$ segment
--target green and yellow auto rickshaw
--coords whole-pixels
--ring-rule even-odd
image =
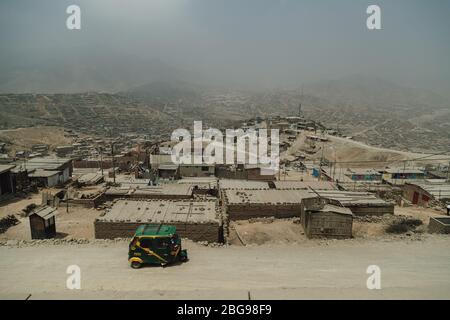
[[[135,269],[139,268],[144,264],[157,264],[164,266],[178,261],[183,262],[187,261],[187,251],[182,249],[181,244],[181,240],[176,232],[176,227],[174,226],[158,224],[146,224],[138,227],[132,240],[129,246],[129,252],[128,257],[131,267]]]

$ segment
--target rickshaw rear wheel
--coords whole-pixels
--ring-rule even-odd
[[[134,269],[138,269],[141,268],[142,264],[140,262],[136,261],[132,261],[131,263],[131,267]]]

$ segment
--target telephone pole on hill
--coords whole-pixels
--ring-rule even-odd
[[[111,151],[112,159],[113,175],[113,182],[115,185],[116,181],[115,167],[114,150],[114,143],[111,143]]]

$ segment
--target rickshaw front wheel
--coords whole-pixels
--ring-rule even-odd
[[[134,269],[138,269],[141,268],[142,264],[140,262],[136,261],[132,261],[131,263],[131,267]]]

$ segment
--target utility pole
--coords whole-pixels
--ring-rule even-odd
[[[69,211],[69,189],[67,186],[66,191],[66,213],[70,212]]]
[[[113,182],[115,185],[116,181],[115,167],[114,152],[114,143],[111,143],[111,151],[112,159],[113,175]]]
[[[406,160],[404,161],[403,172],[403,176],[402,174],[403,179],[402,183],[404,184],[405,183],[406,175],[405,170],[406,172]]]
[[[319,168],[319,180],[318,178],[319,182],[322,178],[322,166],[324,154],[324,142],[322,142],[322,148],[320,161]]]
[[[102,157],[103,153],[103,149],[104,148],[100,147],[100,164],[102,177],[104,175],[103,168],[103,159]]]

